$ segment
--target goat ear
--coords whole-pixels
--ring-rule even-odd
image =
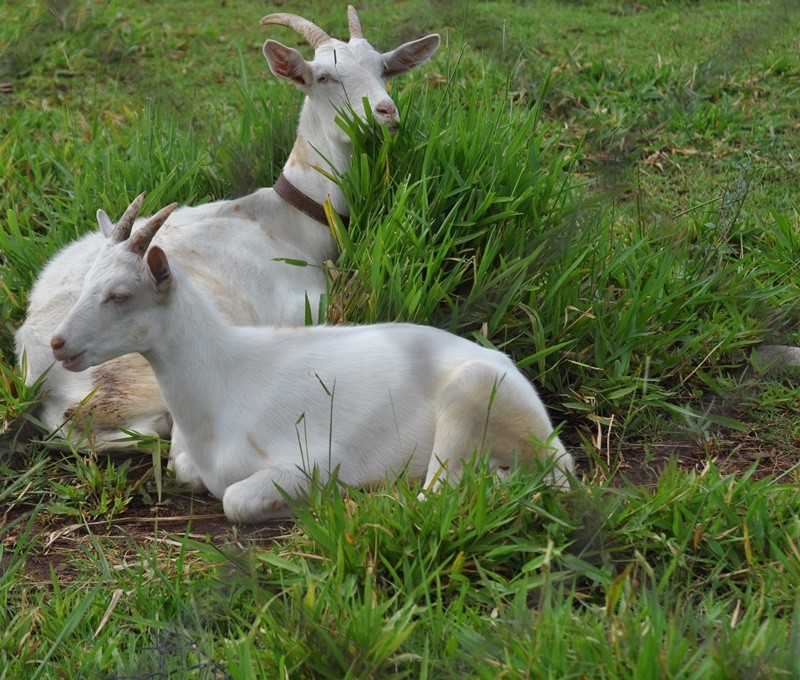
[[[312,80],[311,68],[299,52],[273,40],[267,40],[263,47],[263,51],[272,72],[279,77],[290,81],[301,87],[305,87],[311,84]]]
[[[152,245],[146,253],[146,261],[149,273],[156,286],[157,290],[161,292],[165,291],[171,284],[172,278],[168,261],[166,255],[162,249],[156,245]]]
[[[419,66],[428,60],[436,51],[440,44],[440,35],[433,34],[426,37],[404,44],[392,51],[382,54],[384,65],[383,77],[388,78],[405,73]]]
[[[98,209],[96,215],[101,231],[106,238],[111,238],[115,226],[107,214],[103,209]]]

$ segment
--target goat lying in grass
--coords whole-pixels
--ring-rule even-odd
[[[315,49],[314,61],[306,62],[299,52],[268,39],[263,50],[273,74],[296,85],[306,95],[293,150],[274,188],[263,188],[245,197],[178,209],[156,239],[228,320],[238,325],[302,325],[307,299],[314,310],[326,287],[322,262],[337,258],[337,249],[320,205],[329,197],[333,209],[344,215],[349,211],[339,186],[319,169],[342,173],[349,167],[353,142],[335,121],[340,112],[350,110],[365,121],[364,99],[368,100],[375,121],[394,127],[399,113],[386,91],[386,79],[406,72],[425,62],[439,48],[438,34],[405,44],[392,51],[380,54],[365,40],[354,8],[348,7],[350,42],[334,40],[311,22],[292,14],[272,14],[262,19],[262,24],[282,24],[300,33]],[[169,413],[148,364],[135,354],[100,365],[92,371],[76,374],[53,364],[49,338],[78,298],[87,271],[102,249],[104,238],[94,231],[60,251],[42,272],[30,294],[27,318],[16,334],[17,356],[26,373],[26,384],[31,384],[47,371],[40,419],[47,427],[79,442],[85,433],[96,449],[125,445],[120,427],[147,435],[170,436],[171,426]],[[179,430],[172,430],[173,452],[182,449]],[[296,266],[286,260],[302,261],[315,266]]]
[[[178,481],[221,498],[226,516],[233,522],[254,522],[287,515],[287,506],[278,486],[295,497],[315,466],[324,477],[338,466],[340,479],[349,485],[365,485],[403,472],[425,480],[425,488],[436,489],[440,476],[452,481],[458,480],[464,459],[476,449],[490,452],[492,467],[507,467],[516,452],[522,460],[549,454],[555,459],[554,481],[562,486],[574,463],[557,437],[536,391],[507,356],[441,330],[412,324],[275,328],[235,327],[218,311],[206,294],[179,266],[171,266],[163,249],[149,242],[175,206],[166,207],[131,236],[126,222],[109,234],[103,213],[98,214],[101,230],[109,236],[90,269],[74,307],[58,327],[50,343],[55,357],[67,371],[79,371],[131,352],[140,352],[152,367],[186,446],[173,460]]]

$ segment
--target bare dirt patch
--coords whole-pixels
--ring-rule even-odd
[[[179,540],[186,537],[212,545],[226,552],[238,552],[253,547],[267,547],[293,527],[290,520],[253,525],[234,525],[225,518],[220,502],[206,495],[198,495],[170,486],[165,489],[160,502],[147,502],[157,494],[150,472],[152,464],[148,457],[138,452],[113,453],[116,462],[131,461],[128,478],[133,486],[146,478],[146,493],[134,495],[124,510],[109,519],[53,513],[45,506],[20,505],[11,508],[0,505],[0,517],[5,517],[6,528],[0,530],[3,552],[0,569],[6,569],[12,560],[14,549],[24,536],[28,551],[25,558],[24,578],[31,583],[50,584],[54,574],[59,582],[70,581],[77,573],[85,573],[86,560],[104,559],[110,569],[122,569],[134,566],[141,558],[141,547],[149,545],[180,546]],[[164,479],[166,484],[169,476],[164,469]]]

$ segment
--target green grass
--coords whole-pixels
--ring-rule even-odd
[[[2,656],[7,677],[31,677],[45,660],[70,677],[110,673],[129,678],[170,671],[189,678],[199,668],[238,677],[568,677],[587,673],[593,677],[796,677],[800,604],[797,599],[800,529],[797,487],[722,477],[712,468],[699,475],[669,469],[654,489],[585,488],[566,494],[548,489],[541,475],[517,472],[498,484],[483,470],[468,473],[464,483],[422,503],[409,487],[393,485],[374,491],[318,489],[298,508],[297,527],[271,549],[229,554],[178,533],[167,547],[139,549],[140,566],[110,565],[98,543],[77,558],[82,579],[62,587],[55,575],[48,589],[26,587],[19,576],[25,553],[18,548],[11,556],[0,584],[4,607]]]
[[[581,463],[581,481],[566,495],[546,488],[542,471],[518,471],[498,484],[478,468],[460,485],[420,504],[415,487],[393,482],[374,490],[318,488],[298,508],[297,524],[274,544],[235,535],[228,544],[202,521],[220,510],[214,499],[181,495],[161,468],[161,447],[143,440],[144,458],[97,457],[44,441],[34,411],[39,389],[23,386],[13,353],[13,331],[24,318],[27,293],[47,258],[93,225],[94,210],[119,211],[137,192],[148,190],[147,212],[173,200],[191,204],[241,194],[274,181],[293,141],[298,95],[267,74],[258,19],[272,9],[250,3],[112,3],[76,2],[0,3],[0,443],[0,678],[61,677],[761,678],[800,677],[800,474],[800,395],[795,374],[773,379],[739,373],[759,341],[798,340],[798,198],[797,111],[800,107],[800,15],[790,2],[510,2],[374,3],[360,12],[367,36],[383,50],[436,29],[446,42],[432,62],[392,87],[404,121],[394,138],[344,121],[357,143],[352,170],[341,181],[352,207],[351,227],[336,231],[342,254],[332,275],[328,318],[355,323],[401,318],[440,326],[508,352],[537,385]],[[344,10],[308,0],[281,8],[310,16],[336,36],[346,32]],[[291,32],[274,28],[275,38],[300,46]]]

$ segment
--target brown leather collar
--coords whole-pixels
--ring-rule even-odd
[[[323,206],[301,191],[288,181],[282,172],[275,182],[273,188],[279,196],[295,208],[311,218],[328,227],[328,221]],[[348,226],[349,221],[349,217],[344,215],[338,214],[344,226]]]

